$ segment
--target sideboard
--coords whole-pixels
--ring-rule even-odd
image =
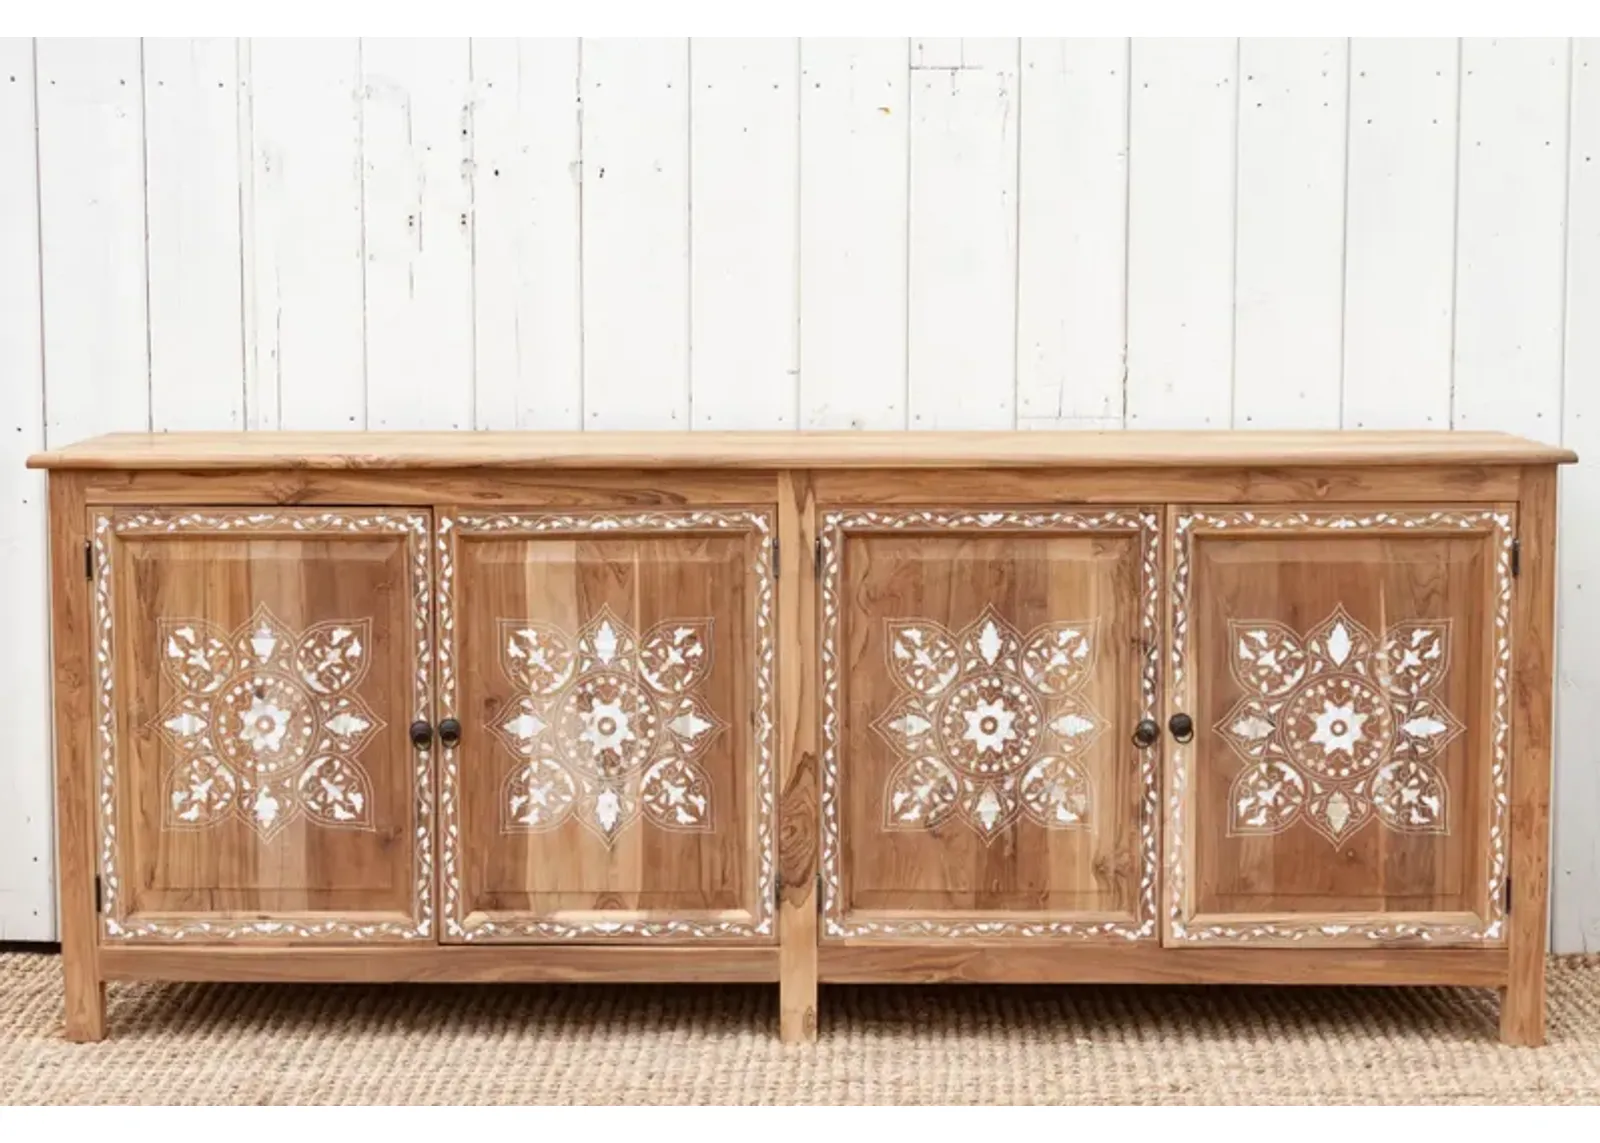
[[[295,433],[110,435],[30,458],[49,475],[59,886],[68,1038],[102,1038],[108,980],[775,981],[785,1039],[816,1035],[818,982],[973,981],[1449,984],[1500,989],[1504,1040],[1542,1042],[1548,870],[1556,469],[1572,452],[1496,433]]]

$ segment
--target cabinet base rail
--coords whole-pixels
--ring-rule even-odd
[[[854,943],[820,947],[817,978],[824,983],[995,983],[1349,985],[1440,985],[1501,988],[1508,982],[1508,955],[1505,949],[1402,949],[1354,952],[1336,949],[1181,949],[1113,947],[1034,948],[973,944],[940,946]],[[203,982],[637,982],[777,983],[780,979],[779,947],[679,948],[503,945],[499,946],[333,947],[102,947],[97,958],[102,981],[161,980]]]

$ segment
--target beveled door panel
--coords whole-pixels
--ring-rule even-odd
[[[429,714],[428,514],[414,511],[179,510],[99,511],[92,514],[103,935],[113,941],[403,940],[432,937],[432,770],[428,750],[413,748],[407,728]]]
[[[821,527],[822,871],[824,938],[1105,938],[1154,937],[1156,930],[1158,751],[1134,743],[1140,727],[1153,739],[1159,648],[1159,514],[1153,510],[853,510],[825,510]]]
[[[440,519],[441,716],[460,722],[460,744],[444,743],[441,772],[443,916],[445,940],[650,940],[771,940],[774,908],[774,634],[773,514],[763,509],[586,514],[452,512]]]
[[[1217,508],[1174,510],[1171,711],[1193,725],[1169,744],[1167,940],[1372,946],[1378,943],[1492,943],[1503,939],[1507,821],[1513,516],[1510,507],[1340,512]]]

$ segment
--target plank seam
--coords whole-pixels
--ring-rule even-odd
[[[1460,248],[1461,226],[1460,210],[1461,194],[1461,170],[1464,75],[1464,38],[1456,37],[1456,76],[1454,167],[1452,211],[1451,275],[1447,403],[1447,415],[1446,428],[1456,429],[1456,380],[1458,343],[1457,326],[1460,304]]]
[[[1346,374],[1348,323],[1350,209],[1351,187],[1351,129],[1353,114],[1352,92],[1355,61],[1352,37],[1345,38],[1344,143],[1341,210],[1339,363],[1338,372],[1338,429],[1346,429]]]
[[[357,110],[357,208],[360,228],[361,290],[362,429],[370,428],[369,327],[367,278],[368,274],[367,223],[365,178],[366,172],[366,118],[367,90],[364,54],[364,39],[356,38],[356,84],[355,95]],[[281,369],[281,345],[279,351]]]
[[[144,322],[146,388],[146,430],[154,432],[153,347],[151,313],[150,262],[149,115],[145,59],[145,38],[138,39],[138,74],[140,117],[140,147],[143,236]]]

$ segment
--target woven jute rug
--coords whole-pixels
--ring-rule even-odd
[[[281,985],[115,985],[110,988],[109,1039],[80,1046],[62,1041],[59,961],[43,954],[0,954],[0,1099],[14,1103],[284,1104],[538,1103],[635,1104],[766,1103],[1556,1103],[1600,1101],[1600,958],[1553,960],[1549,977],[1550,1044],[1540,1049],[1508,1049],[1497,1042],[1497,1000],[1491,992],[1447,989],[1021,986],[824,988],[819,1043],[786,1047],[777,1041],[776,988],[751,986]]]

